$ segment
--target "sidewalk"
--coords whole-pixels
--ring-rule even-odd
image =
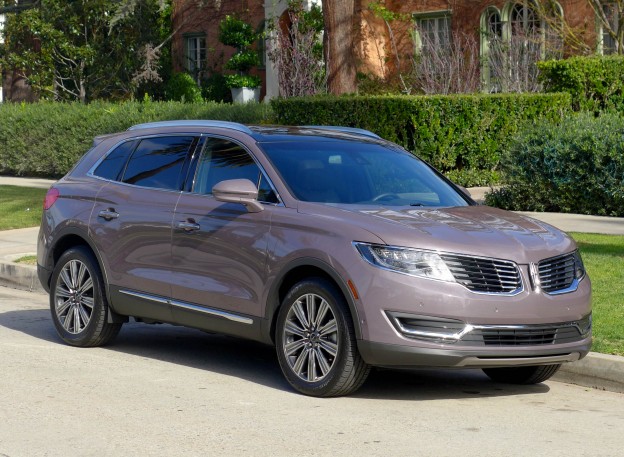
[[[15,230],[0,231],[0,286],[4,286],[32,291],[45,293],[37,278],[36,267],[16,264],[12,261],[25,255],[36,254],[38,227]],[[552,380],[616,392],[624,393],[624,357],[592,353],[580,361],[564,365]],[[613,218],[572,214],[520,212],[520,213],[543,221],[566,231],[624,235],[624,218]],[[48,187],[55,181],[27,178],[16,178],[0,176],[0,185],[19,185],[27,187]],[[482,202],[484,194],[490,188],[471,188],[469,190],[476,201]]]

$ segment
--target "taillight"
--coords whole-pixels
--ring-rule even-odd
[[[50,188],[47,193],[44,200],[43,206],[44,210],[47,210],[52,207],[59,197],[60,196],[60,192],[55,188]]]

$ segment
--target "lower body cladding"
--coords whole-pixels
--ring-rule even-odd
[[[390,344],[359,340],[358,348],[364,360],[371,365],[402,368],[419,367],[479,368],[545,365],[552,365],[579,360],[589,352],[591,345],[591,313],[578,321],[550,324],[528,325],[481,325],[467,324],[458,320],[387,312],[388,317],[399,334],[413,341],[413,345]]]

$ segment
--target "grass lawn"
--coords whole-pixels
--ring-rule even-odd
[[[46,189],[42,189],[23,187],[0,185],[0,230],[5,230],[37,226],[41,223],[43,201],[47,191]]]
[[[624,356],[624,236],[603,235],[580,233],[571,233],[579,246],[586,269],[592,281],[593,307],[593,351],[603,353]]]

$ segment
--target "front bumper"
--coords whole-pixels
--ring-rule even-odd
[[[507,351],[500,348],[491,351],[484,347],[477,351],[460,348],[427,348],[411,346],[380,343],[362,340],[358,340],[358,349],[364,361],[371,365],[392,368],[442,367],[451,368],[479,368],[548,365],[576,361],[586,356],[591,346],[591,335],[575,345],[563,348],[559,347],[543,348],[545,347],[517,348]]]

